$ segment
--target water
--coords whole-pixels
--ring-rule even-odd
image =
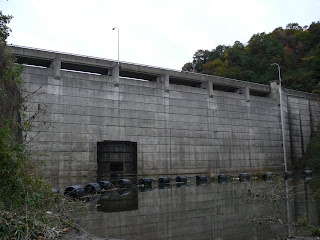
[[[315,177],[311,180],[305,181],[302,176],[290,181],[285,181],[281,179],[267,182],[260,180],[254,180],[243,183],[236,181],[229,182],[224,184],[215,182],[197,185],[194,178],[186,185],[173,184],[160,186],[153,182],[153,187],[125,189],[114,191],[101,195],[96,195],[92,202],[86,203],[87,211],[75,214],[79,224],[92,234],[99,237],[106,237],[122,239],[149,239],[234,239],[272,239],[291,235],[305,234],[303,226],[306,222],[312,225],[319,226],[320,214],[320,205],[316,198],[319,187],[319,178]],[[296,223],[301,223],[299,227]]]

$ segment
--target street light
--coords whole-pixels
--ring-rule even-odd
[[[115,27],[111,30],[113,30],[117,29],[118,31],[118,66],[119,64],[119,27]]]
[[[285,172],[287,172],[287,166],[286,149],[285,140],[284,123],[283,113],[282,104],[282,88],[281,73],[279,64],[275,63],[270,64],[273,65],[277,65],[278,69],[279,79],[280,84],[279,85],[280,104],[280,114],[281,120],[282,136],[283,148],[283,152],[284,162]]]

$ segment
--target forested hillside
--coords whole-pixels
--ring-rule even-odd
[[[316,93],[320,93],[320,88],[319,84],[320,78],[320,22],[314,22],[309,26],[302,27],[296,23],[287,24],[286,29],[280,27],[267,34],[265,32],[254,34],[246,44],[236,41],[233,46],[218,45],[214,50],[200,50],[196,51],[193,57],[193,61],[187,63],[183,66],[182,70],[230,78],[265,84],[269,84],[269,81],[278,79],[278,70],[276,66],[271,66],[271,63],[278,63],[281,68],[283,87],[297,90]]]

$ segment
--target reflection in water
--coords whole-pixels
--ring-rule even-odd
[[[178,182],[174,185],[177,187],[187,187],[187,183],[185,182]]]
[[[101,198],[98,202],[97,205],[97,211],[108,212],[122,212],[127,211],[138,210],[138,196],[137,189],[131,189],[120,189],[116,190],[111,196],[109,191],[106,198],[104,194]]]
[[[230,239],[271,239],[275,237],[284,237],[294,233],[295,229],[289,224],[302,218],[307,218],[311,225],[319,225],[318,209],[309,185],[301,180],[264,182],[258,180],[244,183],[238,181],[230,182],[226,184],[210,183],[198,186],[197,182],[190,182],[186,185],[179,185],[175,183],[156,186],[147,186],[114,192],[109,196],[102,195],[100,200],[96,203],[88,203],[88,211],[77,216],[81,225],[89,232],[99,237],[112,237],[120,239]]]
[[[151,191],[153,190],[152,185],[145,185],[143,186],[139,186],[139,188],[138,188],[140,192],[144,192]]]

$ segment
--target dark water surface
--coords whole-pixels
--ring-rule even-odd
[[[79,222],[89,233],[99,237],[109,237],[129,240],[134,239],[144,240],[163,239],[271,239],[282,237],[296,235],[303,231],[296,224],[320,226],[320,205],[316,198],[319,187],[320,177],[315,177],[307,181],[301,176],[289,181],[281,179],[268,182],[261,180],[255,180],[243,183],[236,180],[228,183],[211,182],[207,184],[197,185],[194,179],[189,179],[188,185],[179,185],[175,183],[159,186],[155,181],[152,188],[137,188],[116,190],[101,195],[97,195],[93,201],[86,203],[87,211],[75,214]]]

